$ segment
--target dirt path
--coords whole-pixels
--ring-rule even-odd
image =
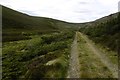
[[[101,51],[92,41],[87,38],[87,36],[82,34],[83,33],[77,32],[76,33],[73,43],[71,47],[71,51],[69,63],[68,75],[67,78],[118,78],[118,66],[112,63],[110,59],[104,54],[105,53]]]
[[[89,48],[94,54],[95,55],[99,58],[97,59],[101,59],[99,60],[109,69],[113,76],[113,78],[117,78],[118,76],[118,66],[111,63],[110,59],[101,51],[91,42],[93,41],[91,41],[84,35],[79,32],[78,33],[86,42]]]
[[[79,61],[78,55],[79,57],[78,53],[78,49],[77,38],[77,31],[75,37],[75,38],[71,47],[71,51],[69,64],[68,75],[67,79],[68,78],[79,78],[79,74],[80,75],[79,73],[80,72],[79,68],[80,70]]]

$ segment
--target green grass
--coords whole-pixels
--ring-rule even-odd
[[[48,78],[54,77],[63,78],[61,77],[66,77],[68,66],[68,56],[70,51],[70,47],[73,40],[74,32],[72,32],[66,31],[66,32],[52,33],[48,34],[36,35],[31,36],[31,39],[27,40],[12,41],[8,42],[4,42],[3,45],[3,80],[9,78],[9,80],[16,79],[20,77],[23,77],[28,80],[27,78],[35,78],[35,77],[39,78],[50,77]],[[57,60],[56,62],[50,65],[45,65],[48,63],[53,60]],[[54,74],[49,74],[52,72],[54,72]]]
[[[92,50],[91,51],[87,43],[81,36],[80,34],[78,42],[79,45],[78,46],[80,54],[79,52],[79,57],[80,61],[79,59],[80,63],[80,71],[81,75],[80,73],[81,78],[107,78],[112,77],[112,75],[109,69],[100,61],[99,57],[98,57],[94,54]]]
[[[105,53],[105,54],[110,60],[113,64],[118,65],[118,56],[117,52],[110,50],[110,49],[99,44],[96,44],[99,49]]]

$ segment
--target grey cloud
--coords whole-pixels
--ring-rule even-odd
[[[83,13],[84,14],[91,13],[91,11],[89,10],[75,10],[76,13]]]
[[[89,4],[89,2],[78,2],[78,4]]]

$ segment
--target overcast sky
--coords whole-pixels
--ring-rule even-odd
[[[95,20],[104,16],[106,16],[112,13],[118,12],[118,3],[120,0],[0,0],[0,4],[1,4],[8,7],[21,12],[26,13],[33,16],[39,16],[52,18],[62,20],[69,22],[76,22],[74,23],[86,22]]]

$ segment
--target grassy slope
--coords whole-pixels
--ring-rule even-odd
[[[30,16],[26,14],[21,13],[16,11],[3,6],[2,7],[2,12],[3,28],[3,40],[4,42],[11,41],[15,41],[19,40],[30,39],[30,35],[41,34],[45,33],[49,33],[63,30],[70,28],[72,27],[70,26],[75,26],[71,24],[66,22],[61,21],[48,18],[40,17],[36,17]]]
[[[97,43],[99,43],[115,51],[116,51],[119,45],[120,37],[119,38],[120,34],[120,21],[119,23],[120,19],[120,13],[118,16],[118,13],[117,13],[110,15],[100,19],[93,22],[89,23],[89,25],[87,25],[87,26],[80,29],[80,31],[86,34],[93,40]]]
[[[47,30],[51,29],[55,29],[58,27],[51,24],[54,23],[55,20],[54,20],[47,18],[38,17],[34,17],[21,13],[5,7],[2,7],[3,21],[3,29],[10,28],[14,28],[21,29],[19,28],[30,29],[28,28],[36,29],[37,28],[42,30],[43,29],[49,29]]]
[[[2,7],[3,24],[3,29],[9,28],[13,28],[22,29],[20,28],[28,29],[32,28],[33,29],[37,29],[35,28],[42,30],[42,29],[44,30],[48,29],[47,30],[51,29],[49,30],[53,29],[57,29],[60,28],[58,29],[63,28],[61,29],[66,28],[70,28],[68,27],[72,28],[69,26],[74,26],[74,24],[65,22],[63,21],[61,21],[49,18],[39,17],[30,16],[26,14],[21,13],[16,11],[3,6]]]

